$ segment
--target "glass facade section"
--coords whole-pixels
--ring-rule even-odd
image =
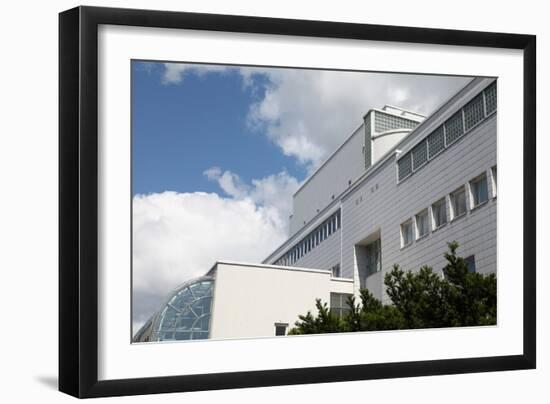
[[[485,116],[484,113],[484,107],[483,94],[481,93],[477,96],[464,107],[464,120],[465,130],[467,131],[483,120]]]
[[[136,335],[134,342],[187,340],[204,339],[209,338],[211,310],[214,280],[210,277],[201,277],[186,283],[173,292],[161,310],[154,315],[151,320],[144,325]]]

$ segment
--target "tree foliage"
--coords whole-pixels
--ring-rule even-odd
[[[299,315],[299,319],[288,334],[308,334],[363,331],[431,328],[489,325],[496,325],[496,278],[494,274],[484,275],[469,271],[465,260],[456,253],[458,242],[449,242],[448,246],[449,250],[444,255],[447,263],[443,270],[443,277],[436,273],[429,266],[422,266],[418,272],[404,271],[397,264],[385,275],[384,282],[391,304],[384,304],[373,296],[367,289],[360,290],[360,303],[356,302],[355,296],[350,296],[347,302],[349,309],[346,315],[340,316],[332,312],[326,303],[316,300],[317,316],[309,312],[305,315]]]

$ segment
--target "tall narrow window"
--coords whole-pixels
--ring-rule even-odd
[[[439,153],[444,150],[445,146],[444,133],[443,125],[442,125],[428,136],[428,151],[430,160]]]
[[[428,212],[429,211],[425,210],[416,215],[415,220],[416,218],[416,223],[417,239],[418,239],[427,235],[428,233]]]
[[[371,243],[366,246],[366,277],[381,270],[381,246],[380,239],[378,239]]]
[[[464,108],[464,117],[465,129],[468,130],[484,119],[484,101],[483,94],[481,93],[470,101]]]
[[[401,224],[401,235],[402,247],[404,247],[412,243],[413,239],[413,229],[412,220],[409,220]]]
[[[412,150],[413,166],[414,170],[416,170],[426,163],[428,159],[427,141],[425,139],[415,146]]]
[[[446,224],[447,222],[447,215],[446,202],[445,197],[436,202],[432,206],[432,212],[433,228],[434,230]]]
[[[487,179],[486,174],[482,174],[482,175],[471,181],[470,182],[470,189],[472,197],[472,208],[480,205],[487,201],[488,199]]]
[[[402,158],[398,160],[398,177],[399,181],[405,178],[412,173],[412,162],[411,153],[406,153]]]
[[[466,195],[465,191],[464,186],[462,186],[450,195],[452,211],[452,218],[454,219],[466,213]]]
[[[468,268],[468,272],[469,272],[473,273],[476,272],[475,256],[473,255],[470,256],[464,259],[465,262]]]
[[[462,110],[460,110],[445,122],[446,144],[447,146],[451,144],[460,138],[464,133],[462,114]]]

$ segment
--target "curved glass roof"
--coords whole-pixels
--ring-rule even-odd
[[[161,341],[189,340],[194,339],[207,339],[209,335],[212,300],[214,281],[212,277],[205,276],[185,283],[172,292],[163,307],[139,330],[134,339],[135,342]]]

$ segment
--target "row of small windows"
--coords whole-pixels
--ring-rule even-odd
[[[466,214],[469,206],[469,210],[474,209],[488,201],[489,197],[488,176],[487,171],[470,180],[467,184],[461,186],[454,191],[433,203],[429,208],[424,209],[411,218],[401,224],[401,247],[405,247],[411,244],[415,239],[418,240],[428,235],[430,231],[439,229],[450,221],[454,220]],[[492,185],[491,189],[492,197],[496,198],[497,180],[497,167],[493,166],[489,171],[490,180]],[[468,192],[470,196],[468,204],[467,197]]]
[[[397,162],[398,168],[398,177],[399,181],[403,180],[460,138],[471,129],[490,115],[495,112],[497,103],[496,82],[495,81],[452,116],[433,132],[419,143],[412,150],[401,157]]]
[[[307,254],[339,229],[341,225],[340,211],[337,211],[307,235],[296,245],[276,261],[273,265],[290,266]]]
[[[410,129],[415,128],[418,124],[418,122],[404,118],[388,114],[382,113],[376,110],[375,115],[375,133],[381,133],[395,129]]]

